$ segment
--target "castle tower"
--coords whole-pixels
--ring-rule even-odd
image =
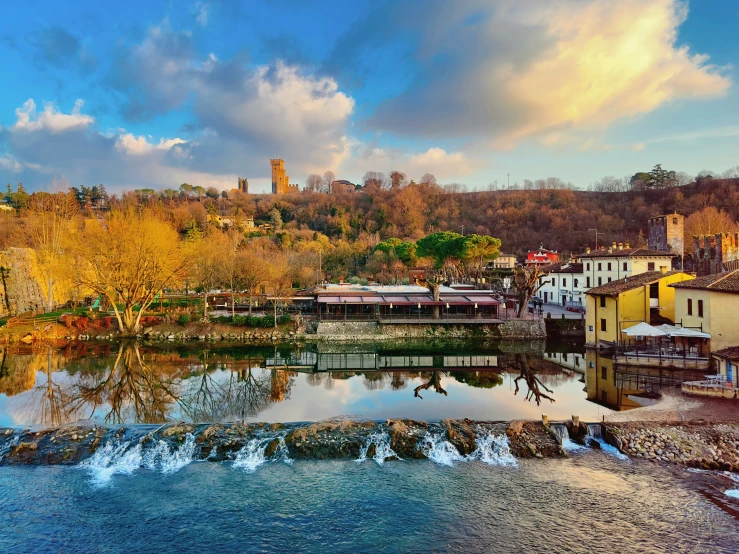
[[[676,213],[673,214],[653,217],[648,220],[648,249],[669,252],[680,255],[683,255],[684,227],[684,216]]]
[[[284,161],[281,159],[271,159],[272,181],[272,194],[284,194],[288,192],[289,184],[289,178],[286,174],[284,167]]]
[[[239,176],[238,181],[238,190],[244,194],[248,194],[248,179],[246,178],[240,178]]]

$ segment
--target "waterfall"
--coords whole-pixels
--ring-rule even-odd
[[[281,461],[289,465],[292,464],[292,460],[289,456],[289,452],[284,440],[284,436],[276,437],[255,438],[250,440],[236,453],[236,457],[233,464],[234,468],[241,469],[248,473],[253,473],[260,466],[267,462]],[[265,454],[268,447],[276,438],[278,440],[278,444],[274,453],[269,457]]]
[[[139,441],[134,447],[129,449],[132,441],[122,441],[116,440],[107,442],[102,448],[98,448],[94,454],[89,458],[80,462],[79,467],[86,469],[91,473],[93,485],[101,486],[107,485],[115,474],[131,474],[142,465],[142,448]]]
[[[476,450],[469,455],[468,459],[481,461],[490,465],[507,466],[518,466],[516,460],[510,452],[510,443],[508,437],[504,435],[496,435],[491,432],[481,437],[476,438],[476,442],[477,446]]]
[[[399,456],[394,452],[390,446],[390,436],[385,432],[371,433],[367,439],[364,446],[360,449],[359,458],[355,461],[362,464],[367,458],[367,454],[371,446],[374,445],[375,449],[372,459],[379,465],[383,465],[385,461],[390,458],[396,458],[400,460]]]
[[[151,470],[157,470],[164,474],[170,474],[178,471],[192,462],[195,451],[195,437],[188,432],[185,442],[177,448],[170,449],[169,445],[163,440],[158,441],[154,447],[144,450],[141,441],[109,441],[89,458],[80,462],[79,467],[86,469],[91,473],[93,483],[99,486],[108,484],[114,475],[118,474],[129,475],[141,467],[145,467]]]
[[[585,442],[589,444],[589,441],[597,442],[600,446],[602,451],[607,454],[622,460],[627,460],[629,457],[623,454],[615,447],[607,443],[601,436],[601,424],[588,424],[588,431]]]
[[[558,439],[562,447],[566,451],[578,451],[587,450],[587,447],[574,442],[570,439],[567,427],[563,424],[553,424],[551,427]]]
[[[490,465],[503,466],[514,466],[518,465],[510,450],[510,444],[507,436],[494,434],[490,432],[475,439],[476,449],[470,454],[466,456],[460,454],[456,447],[450,442],[444,438],[445,433],[427,433],[421,440],[418,445],[423,454],[432,461],[441,465],[452,466],[457,462],[477,460]]]
[[[421,439],[418,445],[424,455],[432,461],[441,465],[449,466],[453,466],[455,461],[464,461],[465,457],[460,454],[455,446],[443,438],[444,433],[428,433]]]
[[[156,446],[146,451],[143,457],[143,465],[152,471],[158,469],[165,474],[171,474],[181,469],[192,462],[195,449],[195,437],[191,434],[187,432],[185,442],[178,448],[170,450],[168,445],[164,440],[159,440]]]
[[[19,435],[16,435],[10,440],[1,445],[0,446],[0,462],[7,455],[11,448],[18,444],[19,439]]]

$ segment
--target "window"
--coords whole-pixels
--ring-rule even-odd
[[[601,319],[601,323],[600,328],[601,332],[606,332],[607,330],[607,320],[605,319]]]
[[[601,271],[602,269],[602,263],[599,262],[598,265],[598,271]]]
[[[562,281],[562,287],[566,287],[567,286],[566,283],[566,278],[563,278]]]
[[[589,272],[590,268],[590,264],[588,262],[586,265],[586,270],[588,270]]]
[[[601,296],[600,299],[600,306],[601,308],[605,308],[606,306],[606,298],[605,296]]]
[[[602,284],[602,277],[598,277],[598,286],[601,286]]]
[[[656,282],[655,283],[651,283],[649,286],[649,298],[652,299],[658,299],[659,297],[659,284],[660,283]]]
[[[703,300],[698,300],[697,306],[698,308],[698,317],[702,317],[701,318],[704,316],[703,307]]]
[[[609,261],[607,264],[607,270],[610,271],[612,270],[612,265]]]
[[[693,303],[692,299],[689,298],[687,301],[687,315],[693,315]]]
[[[605,380],[606,378],[607,380],[607,368],[606,366],[602,366],[601,369],[601,379]]]
[[[590,277],[586,277],[586,288],[590,288],[591,286],[591,279]]]
[[[648,262],[648,271],[654,271],[655,269],[655,263],[653,262]]]
[[[579,357],[575,356],[575,360],[574,358],[575,363],[575,367],[580,367],[580,361]]]
[[[677,225],[678,223],[678,218],[674,217],[673,217],[672,221],[673,225]]]
[[[552,278],[551,283],[553,287],[556,287],[556,279],[554,278]]]
[[[574,283],[573,284],[574,288],[578,288],[578,279],[573,279]]]
[[[628,270],[628,266],[627,262],[623,262],[623,271],[627,271]]]
[[[608,277],[608,281],[606,282],[610,283],[612,280],[612,278],[610,277]]]

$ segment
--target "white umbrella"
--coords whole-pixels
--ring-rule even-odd
[[[630,337],[642,336],[645,337],[654,337],[667,336],[667,333],[662,330],[652,326],[644,322],[641,322],[633,326],[623,330],[622,333],[623,333]]]
[[[664,324],[658,327],[659,329],[664,331],[671,337],[676,337],[697,338],[708,339],[712,338],[710,334],[693,329]]]

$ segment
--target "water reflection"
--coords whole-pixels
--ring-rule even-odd
[[[180,347],[165,349],[129,343],[120,345],[79,345],[79,349],[51,350],[3,350],[0,367],[0,424],[56,426],[82,419],[92,419],[110,424],[131,423],[157,424],[176,419],[198,422],[250,420],[283,421],[313,420],[343,414],[354,414],[377,419],[388,417],[412,417],[437,420],[446,417],[497,418],[540,417],[536,409],[543,401],[562,403],[563,413],[589,413],[578,372],[555,364],[533,353],[507,353],[493,347],[487,351],[447,348],[407,350],[370,346],[333,348],[311,345],[298,348],[285,345],[263,348],[242,347],[203,349]]]

